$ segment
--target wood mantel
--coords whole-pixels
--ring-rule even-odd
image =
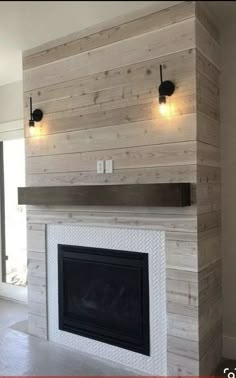
[[[144,206],[177,207],[190,206],[191,202],[190,189],[190,183],[173,183],[169,184],[143,184],[121,185],[104,185],[82,186],[31,187],[24,187],[18,188],[18,203],[26,205],[37,205],[88,206]]]

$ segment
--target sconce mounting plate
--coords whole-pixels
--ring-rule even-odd
[[[39,122],[41,121],[43,117],[43,113],[42,110],[38,109],[35,109],[32,114],[33,118],[33,119],[35,122]]]
[[[162,96],[170,96],[174,93],[175,87],[174,83],[168,80],[161,82],[160,86],[159,87],[159,95]]]

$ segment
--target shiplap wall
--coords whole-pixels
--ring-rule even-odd
[[[197,204],[198,228],[198,284],[199,306],[198,320],[199,340],[200,375],[204,375],[209,374],[220,360],[222,352],[222,303],[221,254],[220,211],[221,207],[220,160],[220,117],[219,84],[220,80],[219,37],[213,28],[208,28],[208,47],[204,32],[204,27],[197,19],[196,24],[196,43],[199,53],[196,63],[197,95],[198,95],[197,106],[197,188],[196,192]],[[215,138],[203,139],[202,132],[205,127],[202,121],[202,115],[204,112],[207,117],[207,122],[213,126]],[[205,64],[208,68],[208,73],[202,69],[202,65],[199,63],[202,58],[202,54],[204,54],[205,60]],[[208,218],[209,224],[206,231],[201,228],[202,220]],[[202,156],[202,151],[208,158],[203,161]],[[200,21],[204,20],[201,13],[200,15]],[[197,10],[202,8],[197,7]]]
[[[220,307],[219,301],[214,300],[218,286],[213,284],[219,279],[219,183],[220,179],[219,158],[219,111],[218,104],[219,48],[217,31],[210,21],[201,3],[186,2],[156,13],[153,9],[151,13],[133,20],[110,23],[87,35],[79,33],[63,42],[59,41],[25,52],[23,61],[24,71],[24,92],[27,186],[132,183],[192,182],[192,206],[180,209],[174,208],[146,208],[28,207],[29,300],[31,333],[47,338],[46,281],[46,224],[59,222],[99,224],[158,229],[166,231],[168,340],[168,375],[195,375],[212,373],[219,359],[219,348],[213,347],[214,340],[220,341],[220,310],[217,322],[213,320],[212,310]],[[159,64],[163,64],[164,78],[175,81],[176,90],[169,102],[171,106],[171,117],[165,118],[159,113],[158,102]],[[34,105],[41,108],[45,115],[34,137],[30,137],[28,126],[29,99],[32,95]],[[114,159],[114,174],[96,174],[96,160]]]

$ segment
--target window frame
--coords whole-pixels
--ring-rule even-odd
[[[1,176],[0,183],[0,237],[1,259],[1,271],[2,275],[1,280],[2,282],[6,283],[6,263],[7,259],[6,252],[6,245],[5,224],[5,198],[4,177],[4,155],[3,151],[4,147],[3,145],[3,141],[1,141],[0,144],[0,178]]]

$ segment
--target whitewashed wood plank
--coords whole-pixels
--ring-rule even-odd
[[[197,144],[197,158],[198,164],[206,166],[216,167],[220,167],[221,163],[220,162],[220,149],[216,147],[205,143],[199,142]]]
[[[134,20],[139,19],[154,13],[162,11],[166,12],[170,11],[171,4],[160,5],[160,4],[155,2],[155,3],[147,7],[135,10],[135,11],[123,14],[95,25],[93,25],[78,31],[51,41],[23,52],[23,57],[37,54],[46,50],[49,50],[53,48],[61,45],[66,44],[71,41],[75,41],[84,37],[87,37],[92,34],[98,33],[103,31],[123,24],[128,23]],[[189,1],[180,5],[174,6],[175,11],[182,13],[182,6],[189,4],[190,10],[195,11],[195,5],[193,1]]]
[[[28,319],[29,323],[29,327],[28,329],[30,334],[38,337],[45,340],[47,339],[47,321],[45,317],[31,314],[29,314]]]
[[[45,253],[46,246],[45,233],[43,229],[42,231],[29,229],[27,231],[27,246],[28,250],[32,251],[37,252]]]
[[[168,335],[167,338],[167,348],[168,352],[180,355],[181,356],[192,359],[197,359],[199,354],[199,346],[197,341],[189,340],[185,338],[181,338],[173,336]]]
[[[198,140],[204,143],[218,147],[220,146],[220,126],[219,122],[210,118],[205,115],[201,114],[197,111],[197,140]]]
[[[42,286],[30,284],[28,287],[28,301],[31,302],[33,301],[34,302],[38,303],[45,304],[46,292],[46,288],[43,284]]]
[[[27,176],[27,186],[45,186],[88,185],[103,184],[107,185],[112,184],[129,184],[160,183],[183,182],[196,183],[196,165],[184,165],[182,166],[159,167],[151,168],[138,168],[123,170],[114,170],[112,175],[110,174],[99,174],[95,171],[66,173],[34,174]]]
[[[100,48],[64,59],[51,64],[34,69],[24,71],[24,91],[28,91],[34,89],[57,83],[61,81],[72,80],[76,78],[91,75],[97,72],[100,72],[135,63],[155,58],[183,50],[190,49],[195,47],[195,27],[194,19],[189,19],[165,28],[153,31],[124,41]],[[168,44],[162,43],[168,39]]]
[[[159,69],[160,63],[163,67],[163,75],[174,82],[176,87],[175,96],[191,94],[196,90],[196,85],[195,74],[193,68],[195,64],[196,54],[195,49],[191,49],[166,56],[151,60],[137,63],[107,71],[69,81],[59,83],[30,91],[24,93],[24,104],[25,108],[29,107],[29,97],[32,97],[34,105],[38,106],[49,101],[53,101],[82,96],[82,98],[87,95],[96,92],[106,91],[112,88],[118,88],[122,87],[123,90],[128,87],[132,88],[153,88],[154,85],[157,89],[157,84],[160,80],[160,74]],[[113,96],[111,90],[107,96]],[[100,100],[98,96],[97,101]]]
[[[79,212],[57,211],[48,209],[43,211],[39,210],[28,211],[27,218],[29,222],[36,222],[45,224],[58,223],[69,223],[105,225],[108,227],[112,227],[113,225],[148,229],[156,229],[167,232],[170,231],[185,233],[192,233],[197,231],[197,219],[196,215],[186,215],[182,214],[181,217],[178,215],[167,215],[163,214],[158,216],[157,214],[149,215],[135,213],[134,215],[131,213],[125,214],[100,212],[98,215],[93,212],[85,212],[81,211]]]
[[[197,19],[196,22],[196,45],[197,47],[204,56],[214,65],[219,69],[220,69],[220,46],[204,27],[202,25]]]
[[[132,147],[125,149],[119,149],[100,151],[69,154],[52,155],[48,156],[30,157],[26,159],[26,168],[27,174],[45,173],[68,172],[95,171],[98,160],[113,160],[113,165],[114,169],[141,168],[159,166],[164,166],[185,165],[187,160],[189,165],[196,164],[197,158],[196,142],[184,142],[182,143],[173,143],[158,145],[136,147]]]
[[[46,268],[45,261],[42,260],[30,259],[28,261],[28,275],[33,277],[44,278],[46,277]]]
[[[199,336],[198,331],[198,319],[181,315],[175,314],[171,314],[169,313],[167,317],[167,331],[168,335],[169,335],[195,341],[198,341]]]
[[[33,301],[29,301],[28,305],[29,311],[30,314],[39,316],[44,317],[46,317],[47,314],[46,299],[45,297],[45,303],[37,303]]]
[[[26,157],[33,156],[51,155],[65,153],[75,153],[85,151],[102,150],[116,148],[120,148],[177,142],[196,140],[196,119],[194,114],[192,115],[184,115],[181,117],[171,117],[167,119],[151,120],[125,124],[117,126],[96,129],[77,131],[40,137],[30,138],[26,139]]]
[[[197,241],[195,242],[173,241],[166,239],[166,260],[167,268],[175,269],[192,271],[197,272],[198,270],[198,245]]]
[[[192,359],[182,356],[176,355],[178,354],[168,352],[167,355],[167,364],[168,376],[196,376],[194,377],[199,376],[199,361],[196,359]]]
[[[42,51],[43,47],[40,48],[41,51],[32,55],[23,57],[23,68],[24,70],[46,64],[87,51],[122,40],[157,29],[163,28],[164,27],[194,16],[194,7],[193,2],[185,2],[176,6],[164,9],[158,12],[152,13],[137,19],[132,20],[114,27],[106,28],[96,33],[91,34],[81,38],[75,36],[67,37],[67,42],[59,43],[57,46],[49,48],[47,44],[46,49]]]
[[[198,284],[194,282],[183,281],[181,280],[176,280],[167,278],[166,285],[167,285],[166,292],[167,297],[167,301],[179,304],[194,306],[198,307],[199,303]],[[175,270],[179,270],[180,275],[184,270],[175,269]],[[174,335],[177,336],[179,335]]]

